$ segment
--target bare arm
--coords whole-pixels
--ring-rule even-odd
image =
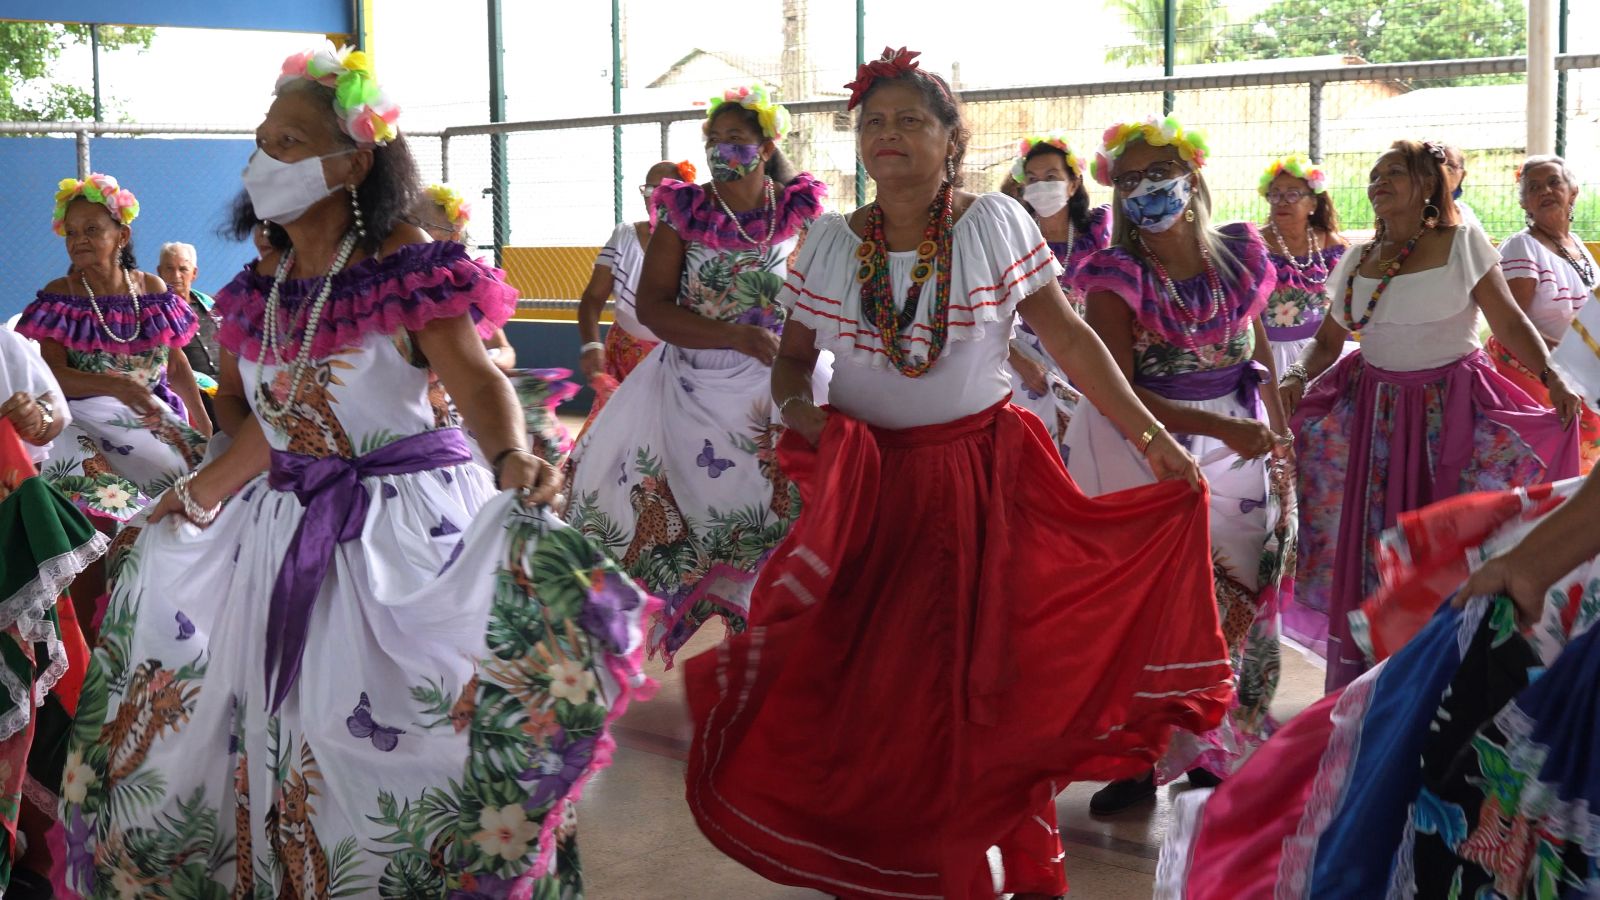
[[[579,300],[578,321],[580,340],[583,344],[601,344],[600,317],[605,303],[614,290],[614,276],[610,268],[597,264]],[[602,348],[595,348],[583,352],[580,356],[580,369],[586,380],[604,370],[605,354]]]
[[[270,462],[270,446],[257,419],[252,415],[239,427],[229,448],[214,461],[198,470],[189,486],[191,495],[196,503],[203,508],[213,508],[266,470]],[[173,513],[183,513],[174,491],[168,490],[150,514],[150,521],[155,522]]]
[[[505,456],[499,472],[499,488],[534,488],[532,503],[547,503],[553,498],[560,484],[555,469],[528,452],[524,423],[512,386],[503,373],[491,364],[469,316],[462,316],[435,320],[414,335],[418,347],[449,393],[488,459],[499,460],[505,451],[518,451]]]
[[[218,390],[213,399],[213,408],[216,414],[218,427],[228,435],[238,436],[247,419],[252,416],[248,401],[248,396],[239,372],[237,356],[225,349],[220,352],[218,362]]]
[[[516,368],[516,354],[503,328],[497,328],[494,334],[488,339],[483,342],[489,356],[494,365],[503,372],[510,372]]]
[[[1072,381],[1104,415],[1112,421],[1127,439],[1137,445],[1155,424],[1171,427],[1175,424],[1137,394],[1128,381],[1132,368],[1131,314],[1121,324],[1123,354],[1120,363],[1116,353],[1109,349],[1102,335],[1074,313],[1056,281],[1052,280],[1019,303],[1018,312],[1040,338],[1043,345]],[[1167,432],[1161,430],[1143,449],[1157,477],[1185,477],[1198,487],[1200,476],[1193,460]],[[1126,306],[1112,294],[1090,294],[1091,316],[1096,296],[1106,305],[1107,300],[1126,312]],[[1105,309],[1106,319],[1114,319],[1114,309]]]
[[[49,393],[34,395],[25,391],[17,391],[0,404],[0,418],[9,419],[20,439],[29,444],[40,446],[47,444],[60,434],[68,418],[63,401]],[[43,422],[42,411],[37,402],[41,400],[51,403],[55,410],[51,423],[41,429]]]
[[[1563,422],[1571,422],[1581,404],[1558,372],[1549,368],[1549,350],[1535,328],[1513,298],[1500,268],[1494,265],[1480,280],[1473,290],[1473,298],[1483,312],[1495,337],[1532,372],[1541,374],[1550,395],[1551,404],[1560,414]]]
[[[1335,318],[1331,311],[1323,319],[1311,343],[1297,364],[1305,369],[1306,374],[1303,378],[1296,372],[1284,373],[1287,380],[1280,388],[1279,394],[1285,416],[1292,417],[1304,395],[1307,385],[1339,360],[1348,331]]]
[[[78,370],[69,365],[65,347],[54,341],[43,338],[40,342],[40,353],[67,397],[109,396],[121,401],[137,414],[147,415],[158,411],[158,405],[147,387],[131,377],[116,373],[91,373]]]
[[[1265,368],[1267,375],[1261,389],[1263,402],[1267,413],[1269,426],[1275,434],[1283,435],[1288,433],[1286,411],[1279,391],[1275,360],[1264,324],[1259,316],[1253,321],[1254,343],[1253,359]]]
[[[811,380],[819,354],[815,347],[815,331],[790,319],[786,326],[772,367],[771,391],[774,402],[778,405],[785,425],[798,431],[814,445],[818,442],[827,414],[815,405],[812,393]]]
[[[637,312],[640,323],[668,343],[690,349],[732,348],[744,352],[758,339],[752,332],[771,333],[759,327],[712,320],[681,307],[676,301],[686,256],[686,247],[674,229],[663,224],[653,235],[648,246],[636,296]],[[776,352],[777,340],[772,336],[764,362],[770,363]]]
[[[202,401],[201,393],[186,355],[180,349],[174,348],[168,355],[167,372],[169,383],[187,408],[189,424],[196,430],[207,437],[211,436],[212,426]]]

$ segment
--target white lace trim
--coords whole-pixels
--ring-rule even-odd
[[[32,717],[32,708],[42,704],[49,692],[67,672],[68,664],[65,648],[48,616],[60,595],[77,576],[106,552],[110,539],[97,531],[90,540],[76,548],[38,564],[38,575],[0,604],[0,631],[15,627],[20,640],[28,644],[43,643],[50,662],[35,680],[31,690],[11,671],[0,666],[0,686],[14,706],[0,717],[0,741],[10,738],[27,727]]]

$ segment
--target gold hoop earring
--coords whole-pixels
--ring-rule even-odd
[[[1438,207],[1431,202],[1425,205],[1423,212],[1423,222],[1424,226],[1430,229],[1434,229],[1438,227],[1440,220],[1441,213]]]
[[[1183,218],[1186,223],[1192,223],[1195,219],[1195,213],[1192,206],[1185,209],[1183,214]]]

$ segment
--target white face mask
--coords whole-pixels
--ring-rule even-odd
[[[288,163],[279,161],[257,148],[242,174],[243,183],[258,219],[284,225],[295,221],[316,203],[340,189],[341,185],[328,186],[321,160],[349,154],[356,151],[348,150]]]
[[[1049,217],[1058,213],[1067,206],[1069,198],[1066,181],[1042,181],[1026,185],[1023,190],[1023,197],[1027,204],[1041,217]]]

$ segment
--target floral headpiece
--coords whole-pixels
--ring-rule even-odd
[[[458,191],[445,185],[436,183],[428,186],[425,192],[428,198],[443,209],[453,230],[458,231],[464,230],[470,220],[471,212],[470,205]]]
[[[1127,122],[1115,124],[1105,131],[1102,143],[1092,163],[1092,173],[1096,181],[1109,187],[1112,182],[1112,163],[1123,154],[1128,144],[1135,141],[1143,141],[1151,146],[1175,146],[1182,159],[1193,164],[1196,169],[1203,167],[1209,154],[1209,149],[1202,133],[1197,130],[1186,130],[1174,116],[1168,115],[1164,119],[1151,116],[1142,122]]]
[[[696,182],[697,178],[697,169],[691,161],[685,160],[676,164],[679,180],[688,184],[692,184]]]
[[[1058,130],[1042,135],[1032,135],[1019,140],[1018,155],[1011,169],[1012,178],[1019,184],[1025,183],[1026,179],[1025,165],[1028,155],[1038,146],[1047,145],[1060,151],[1065,155],[1068,168],[1077,177],[1081,178],[1083,170],[1079,159],[1075,154],[1065,136],[1065,132]]]
[[[736,103],[745,108],[756,112],[763,135],[774,141],[781,141],[790,130],[791,118],[788,109],[772,100],[766,88],[759,84],[727,89],[722,95],[711,98],[707,115],[708,122],[715,117],[719,108],[725,103]],[[694,179],[684,179],[690,182]]]
[[[1296,152],[1279,158],[1271,163],[1260,178],[1258,190],[1262,197],[1267,195],[1272,181],[1280,172],[1305,181],[1313,194],[1322,194],[1327,190],[1328,178],[1326,172],[1319,166],[1311,162],[1305,154]]]
[[[914,60],[921,55],[919,51],[908,51],[905,47],[895,50],[886,46],[880,58],[871,62],[863,63],[857,70],[857,79],[843,86],[852,92],[846,110],[853,110],[861,103],[867,92],[876,81],[882,78],[894,78],[904,73],[919,69],[919,64]]]
[[[286,84],[298,79],[307,79],[334,89],[335,95],[334,107],[344,132],[364,147],[383,146],[399,135],[395,126],[401,109],[388,98],[377,82],[370,54],[346,47],[335,49],[330,42],[317,50],[308,50],[285,59],[275,90],[281,90]]]
[[[103,205],[109,210],[118,223],[124,226],[130,225],[139,214],[140,205],[132,192],[122,188],[114,177],[99,173],[91,173],[86,180],[69,178],[59,181],[52,221],[52,230],[58,235],[65,236],[64,219],[68,205],[76,198],[82,197]]]

